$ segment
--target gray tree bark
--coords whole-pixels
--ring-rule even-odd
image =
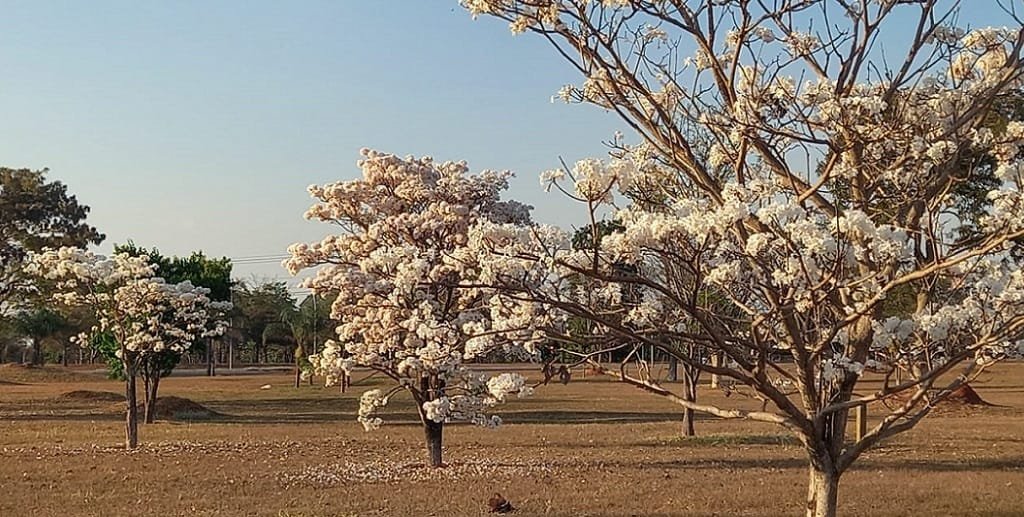
[[[123,361],[124,371],[126,378],[126,403],[127,407],[126,416],[126,449],[135,449],[138,445],[138,412],[136,390],[136,369],[133,360]]]
[[[808,499],[806,517],[835,517],[837,513],[837,506],[839,475],[826,469],[815,465],[816,462],[812,461],[809,474]]]

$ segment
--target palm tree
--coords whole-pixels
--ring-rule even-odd
[[[32,352],[31,365],[43,365],[42,345],[44,340],[58,334],[69,326],[67,320],[60,314],[48,308],[38,308],[21,312],[14,316],[14,326],[15,332],[31,341]]]
[[[294,353],[295,365],[295,388],[300,385],[302,370],[308,366],[308,352],[316,353],[321,336],[330,335],[335,325],[330,316],[331,300],[321,295],[312,294],[308,296],[299,304],[297,309],[286,311],[282,318],[289,327],[296,344]]]

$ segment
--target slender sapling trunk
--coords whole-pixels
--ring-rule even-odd
[[[145,410],[144,419],[145,423],[150,424],[155,422],[156,410],[156,406],[158,395],[158,387],[160,380],[159,374],[151,378],[148,376],[144,377],[145,403]]]
[[[123,362],[125,377],[127,411],[126,412],[126,448],[130,450],[138,447],[138,412],[136,392],[136,371],[134,361],[130,359]]]

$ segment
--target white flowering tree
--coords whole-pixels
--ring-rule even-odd
[[[159,387],[161,379],[169,375],[179,363],[181,355],[190,349],[196,342],[222,336],[227,328],[227,312],[233,307],[230,302],[214,301],[210,299],[210,289],[196,286],[187,280],[175,284],[163,283],[159,299],[155,296],[151,304],[151,317],[158,318],[154,323],[155,336],[162,344],[140,354],[136,362],[136,371],[143,380],[144,396],[144,423],[155,422]]]
[[[473,286],[477,273],[461,259],[471,226],[483,222],[521,226],[529,221],[529,207],[499,198],[511,174],[487,171],[471,176],[464,162],[435,163],[431,158],[405,158],[364,149],[359,163],[362,178],[309,188],[316,201],[305,217],[337,225],[343,231],[314,244],[294,244],[285,265],[292,274],[308,268],[319,268],[304,285],[320,293],[336,293],[330,317],[342,323],[337,328],[337,339],[326,342],[322,352],[309,358],[317,374],[325,376],[328,385],[338,382],[356,366],[378,371],[396,382],[390,390],[369,390],[361,396],[358,419],[369,432],[383,423],[375,414],[397,391],[407,391],[415,402],[424,428],[429,465],[441,467],[443,429],[445,422],[464,421],[490,426],[501,422],[496,416],[486,416],[486,410],[512,393],[526,395],[529,391],[520,375],[504,374],[490,377],[471,371],[465,363],[502,347],[500,336],[516,329],[496,328],[491,324],[491,300],[487,292]]]
[[[1024,232],[1024,200],[1021,195],[1024,125],[1001,109],[1021,88],[1024,23],[1009,2],[971,2],[970,8],[1010,27],[967,30],[954,26],[956,2],[876,0],[591,0],[462,0],[470,13],[506,19],[515,33],[533,32],[549,40],[585,79],[558,92],[564,101],[593,104],[614,113],[642,138],[638,145],[617,144],[612,158],[547,173],[543,178],[581,201],[594,220],[610,209],[623,228],[603,238],[594,252],[571,252],[556,233],[497,226],[477,229],[470,241],[479,248],[481,273],[510,300],[522,300],[592,320],[621,343],[659,346],[667,337],[699,343],[727,358],[719,367],[680,353],[682,361],[747,387],[767,402],[761,412],[703,405],[682,399],[645,375],[611,372],[626,381],[711,415],[775,423],[792,431],[802,442],[810,464],[807,516],[835,516],[840,478],[866,449],[917,424],[937,403],[995,361],[1018,351],[1024,320],[1024,277],[1014,251]],[[580,301],[564,280],[580,274],[590,278],[613,299],[625,287],[642,289],[645,302],[632,308],[628,320]],[[891,407],[859,440],[846,439],[849,410],[882,399]],[[864,393],[857,382],[868,367],[885,373],[882,389]],[[725,297],[738,313],[729,315],[699,302],[706,292]],[[611,267],[624,261],[635,265],[635,274]],[[792,365],[776,361],[779,349],[792,356]],[[557,330],[557,320],[540,322]]]
[[[121,361],[125,379],[126,411],[126,446],[130,449],[138,446],[138,412],[136,390],[136,379],[142,365],[146,364],[149,357],[168,351],[183,353],[198,339],[218,335],[224,328],[223,323],[214,319],[207,289],[194,287],[190,282],[168,284],[156,275],[155,269],[146,257],[119,253],[108,258],[82,249],[66,247],[55,250],[46,250],[33,256],[28,271],[56,282],[55,300],[65,305],[85,307],[95,313],[97,324],[76,339],[83,346],[88,346],[96,336],[103,335],[113,339],[117,345],[117,358]],[[155,401],[155,389],[149,402],[151,408]]]

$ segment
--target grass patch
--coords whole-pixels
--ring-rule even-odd
[[[213,421],[223,418],[223,415],[208,410],[200,411],[176,411],[171,414],[171,420],[176,421],[186,421],[190,422],[197,421]]]

